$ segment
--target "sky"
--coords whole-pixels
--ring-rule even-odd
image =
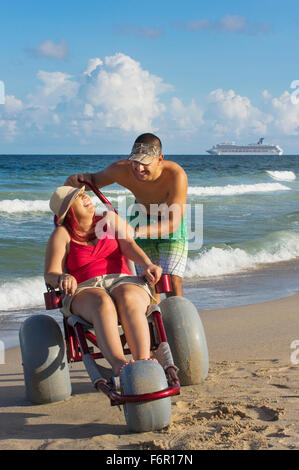
[[[143,132],[153,132],[161,138],[164,154],[203,154],[216,143],[232,141],[245,144],[255,142],[262,136],[267,143],[279,144],[287,154],[299,154],[299,78],[298,60],[299,40],[299,4],[293,0],[234,0],[203,2],[196,0],[154,0],[150,2],[131,0],[50,0],[0,0],[0,154],[129,154],[135,138]],[[4,84],[4,97],[1,101],[1,89]]]

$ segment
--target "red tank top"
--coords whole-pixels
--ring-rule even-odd
[[[66,266],[70,274],[76,278],[78,284],[92,278],[107,274],[117,274],[122,273],[130,275],[131,273],[124,257],[121,253],[117,240],[108,238],[99,239],[96,245],[83,245],[72,240],[70,242],[70,250],[66,262]]]

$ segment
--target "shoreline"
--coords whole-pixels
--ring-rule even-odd
[[[184,296],[192,302],[198,310],[205,314],[204,312],[213,312],[222,308],[241,308],[266,302],[270,302],[291,297],[299,293],[299,258],[285,262],[283,261],[262,267],[264,268],[207,278],[201,278],[195,281],[187,279],[183,279],[183,286]],[[0,349],[3,349],[3,342],[5,350],[18,346],[19,342],[19,329],[24,320],[29,316],[36,314],[46,314],[52,316],[62,326],[62,316],[59,310],[47,311],[43,305],[40,306],[15,310],[0,311]]]
[[[299,290],[299,257],[291,260],[268,264],[255,269],[246,270],[235,273],[212,277],[199,279],[195,281],[185,279],[183,284],[185,296],[191,300],[199,310],[213,310],[224,307],[228,308],[262,302],[276,300],[296,294]]]
[[[184,296],[194,303],[197,308],[201,310],[214,310],[218,308],[227,307],[227,308],[268,301],[275,300],[293,295],[299,291],[299,257],[291,260],[265,264],[258,267],[227,274],[206,277],[194,278],[183,277],[183,284]],[[0,310],[0,332],[2,325],[20,324],[24,318],[33,311],[32,313],[45,311],[42,293],[41,295],[41,305],[19,308],[13,308]],[[53,310],[54,314],[60,316],[59,310]],[[6,316],[11,321],[6,321]]]
[[[299,364],[291,363],[292,341],[299,340],[298,315],[299,293],[277,300],[234,307],[199,311],[205,329],[210,357],[210,371],[204,384],[182,387],[180,396],[172,398],[172,422],[168,428],[159,432],[128,434],[123,413],[110,405],[106,397],[94,391],[82,363],[73,364],[70,370],[73,393],[70,398],[62,402],[35,406],[26,401],[20,350],[19,346],[5,351],[5,364],[1,364],[0,403],[0,449],[26,449],[135,450],[142,449],[157,450],[233,449],[237,450],[268,449],[299,449]]]

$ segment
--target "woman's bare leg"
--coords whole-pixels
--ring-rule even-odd
[[[123,351],[118,328],[118,315],[113,301],[108,293],[101,289],[85,289],[77,294],[72,302],[71,307],[73,314],[77,315],[89,322],[93,324],[99,348],[106,359],[112,367],[113,373],[115,376],[121,367],[126,361]]]
[[[120,320],[122,326],[130,349],[134,360],[148,359],[150,356],[150,336],[148,322],[146,318],[146,312],[150,302],[150,298],[146,291],[136,285],[130,284],[122,284],[111,291],[111,296],[115,301]]]

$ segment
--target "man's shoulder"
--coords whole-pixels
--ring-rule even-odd
[[[127,159],[123,159],[112,163],[108,166],[108,169],[112,172],[120,172],[127,171],[129,168],[129,164]]]
[[[187,176],[185,170],[177,163],[173,161],[169,160],[164,160],[164,169],[173,177],[187,178]]]

